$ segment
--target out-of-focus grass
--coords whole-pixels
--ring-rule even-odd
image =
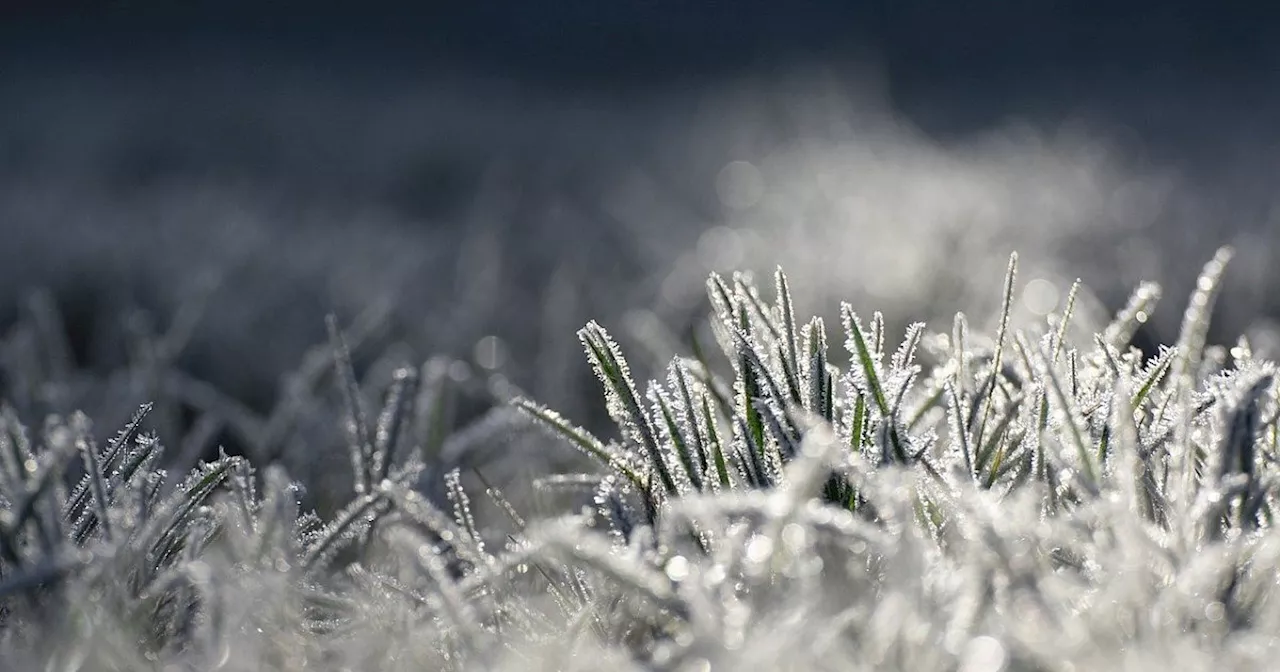
[[[514,380],[549,397],[566,388],[561,405],[578,403],[584,388],[562,377],[573,355],[554,335],[590,319],[629,316],[637,340],[656,347],[664,341],[641,319],[651,312],[678,334],[697,319],[705,272],[742,267],[764,272],[780,261],[811,288],[802,306],[834,318],[835,297],[884,306],[891,324],[946,315],[957,302],[988,318],[997,306],[965,279],[998,270],[1007,251],[1018,248],[1029,278],[1028,318],[1063,298],[1072,278],[1082,276],[1101,303],[1114,311],[1139,279],[1156,279],[1178,293],[1191,290],[1183,274],[1169,272],[1229,242],[1242,251],[1229,284],[1240,298],[1219,316],[1228,336],[1273,313],[1266,234],[1270,226],[1267,137],[1206,151],[1204,137],[1235,139],[1223,126],[1260,130],[1207,103],[1198,107],[1166,92],[1148,99],[1113,84],[1114,108],[1076,119],[1046,103],[1011,107],[1013,117],[936,137],[927,131],[986,92],[954,92],[895,101],[892,89],[858,73],[790,74],[606,92],[544,91],[503,82],[436,75],[358,79],[279,69],[253,73],[211,66],[206,73],[87,70],[62,76],[10,73],[0,87],[8,104],[0,117],[0,212],[9,241],[0,264],[0,282],[10,287],[50,286],[72,322],[77,359],[93,365],[119,357],[121,343],[104,340],[121,313],[139,303],[167,319],[207,275],[222,279],[183,363],[261,406],[274,397],[273,381],[317,336],[315,316],[333,309],[350,317],[368,303],[394,295],[396,334],[419,349],[469,358],[481,337],[499,336]],[[1176,333],[1177,315],[1163,310],[1149,321],[1157,341]],[[1164,99],[1159,123],[1127,130]],[[899,102],[928,123],[921,129],[894,107]],[[13,316],[12,297],[0,312]]]

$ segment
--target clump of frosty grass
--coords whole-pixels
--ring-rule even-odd
[[[1003,285],[1004,318],[991,336],[972,333],[963,314],[942,334],[914,324],[895,347],[880,317],[841,307],[848,369],[836,367],[823,321],[797,322],[786,277],[779,271],[768,300],[745,276],[709,279],[715,335],[733,370],[727,378],[700,346],[641,389],[610,334],[593,322],[579,334],[602,385],[617,435],[597,438],[530,399],[515,406],[597,461],[597,473],[538,476],[541,492],[581,494],[582,508],[534,517],[487,484],[485,495],[510,524],[479,530],[458,471],[445,472],[439,505],[418,488],[436,476],[418,439],[434,416],[418,369],[399,370],[377,415],[366,415],[340,331],[333,329],[334,351],[354,478],[354,499],[329,521],[298,511],[298,487],[275,465],[257,474],[245,459],[225,456],[173,480],[157,467],[162,444],[143,430],[147,408],[102,447],[84,416],[49,417],[36,432],[5,411],[0,452],[0,654],[16,669],[601,669],[897,669],[902,670],[1267,669],[1280,653],[1277,431],[1275,366],[1253,359],[1249,344],[1205,348],[1206,329],[1229,252],[1224,249],[1204,268],[1177,343],[1148,358],[1128,343],[1157,295],[1149,284],[1090,342],[1069,342],[1072,302],[1039,329],[1013,330],[1007,316],[1016,284],[1016,256]]]

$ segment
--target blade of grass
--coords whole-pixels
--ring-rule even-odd
[[[991,389],[987,390],[983,404],[981,417],[975,437],[975,443],[982,445],[985,429],[994,404],[994,391],[997,385],[1002,365],[1003,351],[1010,320],[1012,308],[1013,294],[1016,278],[1018,257],[1016,252],[1010,255],[1009,262],[1004,283],[1001,310],[992,366],[993,373],[990,384]]]
[[[848,303],[841,305],[845,329],[849,337],[850,350],[857,356],[868,389],[884,421],[890,423],[889,436],[895,458],[906,464],[907,456],[898,435],[897,429],[874,363],[872,353],[867,344],[867,340],[856,314]]]
[[[524,398],[518,398],[512,403],[516,408],[569,441],[574,446],[589,456],[598,460],[604,465],[616,471],[624,477],[639,491],[643,491],[645,487],[645,480],[619,457],[615,455],[598,439],[585,430],[571,424],[556,412]]]

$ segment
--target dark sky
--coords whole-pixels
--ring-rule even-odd
[[[103,63],[124,59],[167,60],[209,56],[410,68],[460,65],[510,76],[550,79],[601,78],[630,81],[779,65],[803,60],[875,55],[896,79],[905,81],[975,77],[1069,76],[1078,72],[1113,72],[1186,77],[1265,76],[1280,67],[1279,10],[1264,8],[1270,3],[1226,3],[1144,0],[1111,3],[1056,0],[882,0],[874,2],[847,0],[586,0],[457,2],[372,0],[360,3],[136,0],[99,1],[11,0],[0,13],[0,34],[9,68],[29,68],[41,64]]]
[[[1211,176],[1233,161],[1234,146],[1252,146],[1280,111],[1280,4],[1259,2],[1010,0],[548,0],[302,2],[292,0],[0,0],[0,81],[67,81],[45,75],[94,74],[99,82],[141,81],[159,91],[176,81],[201,82],[227,73],[242,80],[279,81],[279,77],[326,82],[344,92],[364,86],[394,91],[434,79],[419,74],[497,79],[547,93],[560,89],[608,95],[654,86],[664,93],[687,82],[694,90],[736,74],[784,76],[809,66],[871,66],[896,110],[930,134],[957,137],[1019,118],[1050,126],[1067,119],[1084,118],[1139,132],[1142,144],[1167,154],[1157,159],[1200,165]],[[1198,155],[1212,151],[1227,158],[1207,162]]]

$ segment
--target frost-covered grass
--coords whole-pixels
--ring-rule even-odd
[[[452,407],[475,377],[440,358],[416,367],[395,351],[357,368],[351,355],[376,319],[343,328],[331,319],[329,343],[308,356],[272,412],[262,418],[163,364],[182,332],[148,340],[130,375],[158,396],[107,441],[82,413],[33,414],[73,395],[78,378],[60,355],[54,313],[32,310],[39,356],[9,362],[0,446],[0,659],[12,669],[711,669],[899,669],[903,670],[1268,669],[1278,654],[1277,413],[1274,365],[1254,358],[1249,342],[1207,348],[1206,334],[1230,251],[1224,248],[1203,268],[1176,341],[1149,357],[1129,344],[1160,292],[1145,284],[1113,321],[1095,325],[1072,313],[1078,288],[1043,325],[1010,319],[1020,283],[1011,257],[992,334],[973,331],[963,314],[938,332],[916,323],[898,341],[880,316],[842,305],[840,327],[796,318],[788,279],[779,271],[772,292],[761,292],[748,276],[710,277],[711,326],[719,352],[696,340],[661,379],[639,384],[608,330],[593,322],[578,332],[617,430],[597,437],[515,389],[488,387],[496,409],[459,430]],[[304,511],[302,488],[273,457],[304,454],[312,438],[303,419],[325,417],[346,436],[347,503],[318,515]],[[586,471],[529,473],[498,479],[475,453],[523,424],[535,424],[593,461]],[[247,453],[193,465],[222,426],[239,433]],[[541,451],[531,437],[508,450]],[[168,416],[198,408],[194,423]]]

